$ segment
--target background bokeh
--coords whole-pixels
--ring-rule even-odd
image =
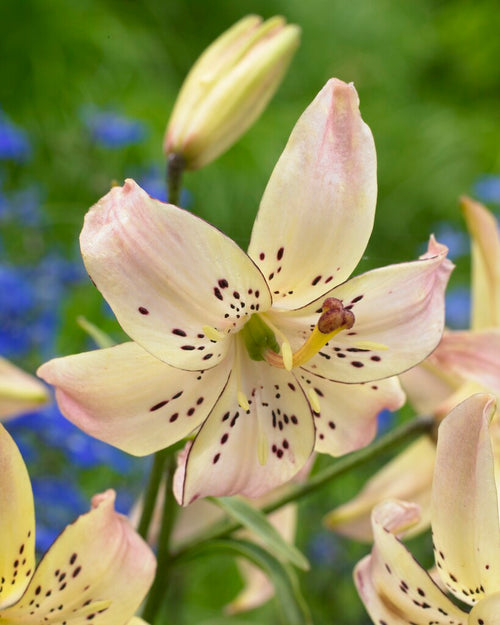
[[[92,341],[75,321],[79,314],[108,331],[117,341],[124,338],[104,302],[87,279],[78,253],[78,236],[86,210],[116,182],[133,176],[155,197],[166,199],[162,137],[178,88],[194,59],[217,35],[246,13],[282,14],[303,28],[302,43],[280,90],[257,123],[229,152],[201,171],[185,175],[182,205],[221,228],[245,248],[264,186],[297,118],[330,76],[354,82],[360,95],[362,114],[375,135],[379,166],[379,200],[374,235],[358,270],[414,258],[422,250],[431,231],[450,246],[457,267],[449,293],[448,323],[459,328],[468,324],[468,243],[458,206],[459,194],[471,194],[497,211],[500,205],[500,13],[494,0],[421,0],[417,2],[344,0],[210,0],[3,0],[0,4],[1,43],[0,92],[0,353],[31,371],[44,359],[93,347]],[[90,493],[112,485],[118,489],[120,509],[127,512],[141,486],[149,459],[133,459],[79,434],[52,407],[8,424],[23,452],[33,477],[39,520],[39,547],[47,546],[65,522],[84,509]],[[336,503],[343,502],[373,470],[373,465],[301,504],[299,543],[311,560],[314,570],[301,578],[316,623],[368,623],[351,584],[352,562],[368,551],[366,547],[336,537],[321,528],[321,516]],[[231,560],[222,557],[215,562],[200,562],[189,578],[179,568],[173,582],[170,621],[180,625],[219,623],[220,606],[231,599],[240,584]],[[226,620],[231,623],[273,622],[272,606]],[[425,536],[420,542],[424,558],[430,554]]]

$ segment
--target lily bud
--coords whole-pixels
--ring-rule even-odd
[[[186,169],[196,169],[210,162],[229,148],[249,127],[259,116],[278,87],[300,41],[300,28],[294,25],[287,25],[282,17],[276,16],[264,22],[259,16],[251,15],[239,21],[212,43],[200,57],[191,70],[182,87],[173,110],[164,141],[164,151],[167,156],[175,154],[184,158]]]

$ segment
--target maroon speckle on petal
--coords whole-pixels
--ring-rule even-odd
[[[185,331],[184,331],[181,329],[180,329],[177,328],[172,330],[172,333],[178,336],[185,337],[187,336]],[[203,338],[203,337],[204,336],[200,337]]]
[[[141,305],[138,309],[139,312],[143,315],[147,315],[149,314],[149,310],[142,306]]]
[[[284,253],[284,247],[280,247],[277,253],[277,259],[279,262],[282,258]]]
[[[223,296],[218,287],[214,287],[213,292],[214,290],[214,294],[219,300],[223,300]]]
[[[218,282],[219,287],[222,288],[227,288],[228,286],[228,281],[225,279],[220,279]]]
[[[311,283],[314,286],[316,286],[319,282],[321,280],[321,276],[319,275],[314,278]]]

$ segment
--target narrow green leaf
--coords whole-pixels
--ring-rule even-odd
[[[222,498],[212,498],[212,501],[222,508],[227,514],[240,523],[249,530],[255,533],[260,539],[277,557],[286,562],[289,562],[303,570],[309,570],[309,563],[305,557],[294,545],[290,544],[286,541],[269,521],[263,512],[252,506],[239,497],[224,497]]]
[[[114,346],[116,343],[110,336],[95,325],[83,316],[78,316],[76,320],[78,324],[94,341],[99,348],[105,348]]]
[[[312,625],[311,617],[306,603],[301,593],[297,578],[292,568],[281,562],[273,555],[260,546],[247,540],[235,539],[220,539],[200,544],[191,551],[184,554],[180,560],[185,561],[201,555],[206,555],[215,552],[225,551],[244,558],[262,570],[270,579],[273,584],[281,618],[282,625]]]

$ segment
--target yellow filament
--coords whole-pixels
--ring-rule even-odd
[[[311,406],[316,413],[320,413],[320,405],[319,398],[317,394],[314,389],[310,388],[309,388],[307,392],[307,393]]]
[[[375,351],[381,350],[384,351],[389,349],[389,346],[384,344],[370,341],[359,341],[354,343],[355,348],[364,349]]]
[[[293,367],[293,353],[289,342],[284,342],[281,346],[281,351],[284,367],[287,371],[291,371]]]
[[[226,335],[218,330],[214,328],[211,326],[206,325],[201,328],[208,339],[216,341],[220,341],[224,339]]]
[[[293,356],[293,367],[301,366],[307,362],[322,349],[322,347],[336,335],[340,332],[345,329],[345,326],[341,326],[328,334],[321,333],[316,325],[314,330],[304,344]]]
[[[258,461],[261,466],[265,466],[267,462],[269,453],[269,444],[263,428],[262,429],[261,425],[259,421],[258,428],[257,445],[257,449]]]
[[[243,391],[239,390],[237,392],[237,397],[238,403],[243,410],[248,411],[250,407],[249,404],[248,399]]]

